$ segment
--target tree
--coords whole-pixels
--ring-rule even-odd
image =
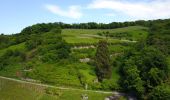
[[[140,72],[132,59],[128,59],[130,60],[125,61],[125,65],[122,70],[123,70],[123,77],[122,81],[123,79],[122,85],[125,89],[131,91],[131,92],[135,92],[135,94],[140,96],[143,95],[145,87],[144,89],[144,82],[141,78],[140,76]]]
[[[170,86],[166,84],[161,84],[163,85],[160,85],[154,88],[151,92],[149,96],[149,100],[170,100]]]
[[[62,37],[61,32],[61,28],[58,28],[54,29],[49,32],[47,33],[49,34],[45,34],[42,36],[42,40],[43,40],[40,46],[38,47],[39,53],[42,57],[42,60],[45,62],[53,62],[61,59],[65,59],[68,58],[71,51],[70,50],[70,45],[63,40]]]
[[[149,86],[151,83],[151,86],[155,86],[161,84],[163,82],[164,76],[164,72],[163,71],[158,69],[159,68],[151,68],[149,72],[148,73],[148,78],[150,82]]]
[[[96,67],[96,71],[99,81],[101,81],[105,78],[110,78],[111,76],[112,71],[111,70],[110,59],[108,47],[107,42],[106,40],[103,40],[99,41],[96,53],[96,59],[95,57]]]
[[[147,40],[147,42],[148,44],[153,46],[160,50],[161,51],[165,54],[170,54],[170,33],[169,35],[170,31],[170,26],[169,28],[170,24],[170,20],[169,20],[162,22],[163,21],[158,21],[151,25],[149,33],[150,31],[150,33]]]
[[[31,35],[29,40],[26,41],[25,45],[28,50],[33,50],[31,49],[38,48],[36,47],[42,43],[41,35],[40,37],[40,35],[36,35],[34,34],[32,35]]]
[[[146,94],[154,88],[159,85],[162,84],[167,77],[168,75],[168,69],[166,59],[164,55],[160,51],[155,48],[151,47],[148,47],[140,43],[141,44],[136,45],[135,48],[130,49],[129,51],[125,53],[126,54],[118,59],[120,59],[118,63],[119,63],[120,67],[121,76],[122,78],[120,82],[121,85],[124,89],[130,91],[128,92],[133,92],[138,95],[139,99],[140,97],[141,99],[145,92]]]
[[[62,31],[60,27],[56,28],[55,28],[51,30],[52,33],[61,34]]]
[[[8,63],[6,59],[4,59],[1,55],[0,57],[0,70],[4,69],[4,68]]]

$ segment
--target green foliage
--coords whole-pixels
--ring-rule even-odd
[[[86,83],[89,89],[117,90],[121,90],[123,88],[128,91],[134,93],[139,96],[148,95],[149,91],[155,91],[159,90],[158,94],[165,91],[163,89],[160,93],[160,89],[155,89],[161,84],[165,82],[165,78],[168,82],[167,76],[169,71],[168,70],[165,55],[164,57],[163,53],[168,55],[169,51],[169,20],[159,20],[155,21],[145,21],[127,22],[121,23],[99,24],[93,22],[87,23],[74,24],[72,25],[59,22],[60,23],[35,24],[37,25],[30,26],[22,30],[21,34],[9,35],[0,35],[0,75],[12,77],[16,77],[16,72],[22,72],[24,78],[36,79],[44,83],[55,85],[80,88],[83,88]],[[67,91],[67,93],[62,92],[61,99],[68,100],[75,94],[75,98],[79,100],[82,92],[78,93],[74,91]],[[71,45],[72,47],[87,46],[94,46],[94,48],[80,49],[71,49]],[[90,62],[86,63],[80,63],[79,60],[84,58],[90,58]],[[145,39],[146,39],[148,35],[147,28],[142,26],[151,26],[147,44]],[[49,90],[53,93],[49,93],[42,96],[47,98],[53,94],[55,94],[55,91]],[[138,42],[134,49],[128,49],[136,42]],[[98,75],[100,82],[93,83]],[[98,100],[102,98],[92,96],[92,97],[88,99],[97,99]],[[150,97],[156,99],[154,92],[152,92]],[[100,41],[107,37],[108,43]],[[99,44],[96,52],[96,45],[100,40]],[[120,67],[120,75],[116,70]],[[111,66],[112,62],[116,62],[116,64],[113,64],[113,69]],[[119,79],[122,87],[119,86],[118,81]],[[147,47],[148,44],[155,48]],[[96,69],[97,76],[96,77],[94,65]],[[121,58],[116,59],[118,55],[123,57],[119,57]],[[57,97],[58,93],[54,96]],[[135,26],[140,24],[141,26]],[[60,31],[62,27],[63,31]],[[119,67],[114,66],[118,65]],[[129,50],[128,52],[125,50]],[[123,56],[121,55],[126,54]]]
[[[144,92],[144,83],[141,78],[139,74],[140,74],[140,72],[137,68],[137,66],[136,66],[132,64],[131,65],[132,61],[128,61],[124,63],[126,63],[126,66],[124,66],[123,71],[124,71],[124,75],[125,75],[123,79],[122,78],[123,82],[123,85],[125,89],[130,90],[134,90],[137,94],[137,95],[141,96]]]
[[[116,83],[118,82],[114,82],[113,80],[104,79],[101,83],[101,87],[100,88],[104,90],[120,90],[120,86]]]
[[[120,33],[122,32],[118,33],[110,33],[108,30],[107,32],[99,33],[98,34],[102,36],[114,38],[123,39],[128,39],[132,38],[132,35],[131,34],[127,32],[124,32]]]
[[[78,77],[80,81],[81,84],[83,85],[87,84],[87,79],[84,74],[83,74],[80,72],[78,72]]]
[[[42,42],[41,36],[40,35],[36,35],[35,34],[31,35],[29,40],[28,41],[27,40],[25,44],[27,49],[30,50],[31,50],[38,47],[38,44],[39,46]]]
[[[61,96],[62,94],[61,90],[53,88],[46,88],[45,91],[47,94],[58,96]]]
[[[148,41],[147,41],[149,45],[155,46],[156,48],[160,50],[165,54],[170,54],[170,29],[169,24],[170,26],[170,20],[169,20],[162,22],[163,21],[158,22],[160,21],[154,23],[154,24],[151,25],[150,29],[150,33],[148,39]]]
[[[62,32],[61,28],[59,27],[57,28],[55,28],[51,30],[52,33],[61,34]]]
[[[20,43],[22,42],[20,42],[22,38],[20,38],[17,34],[13,35],[5,35],[1,34],[0,37],[0,50],[8,47],[12,45],[14,45]]]
[[[8,65],[7,61],[2,57],[0,57],[0,70],[4,69],[5,66]]]
[[[163,80],[165,76],[163,75],[165,75],[163,71],[158,69],[159,68],[151,68],[149,72],[148,73],[148,77],[150,81],[151,79],[150,84],[153,86],[158,85],[162,83],[163,82],[162,78]]]
[[[52,26],[51,24],[47,24],[41,23],[43,24],[38,24],[31,26],[27,27],[21,31],[21,34],[27,35],[34,34],[38,34],[50,31],[53,27]]]
[[[9,44],[8,43],[9,42],[9,37],[2,34],[0,35],[0,49],[2,49],[2,48],[6,48]],[[8,44],[8,45],[7,45]]]
[[[6,52],[2,55],[0,57],[0,70],[4,69],[4,67],[10,64],[18,62],[25,61],[26,57],[25,52],[21,51],[17,49],[12,50],[10,49],[6,50]]]
[[[142,39],[140,38],[145,39],[146,39],[146,38],[148,34],[147,29],[146,27],[136,26],[130,26],[128,27],[113,29],[104,29],[106,30],[98,29],[64,29],[62,32],[63,39],[67,41],[66,42],[74,44],[85,44],[85,43],[90,45],[93,44],[93,45],[97,43],[101,39],[105,39],[106,37],[105,35],[100,35],[101,32],[101,34],[105,33],[109,33],[112,36],[116,36],[118,37],[107,37],[108,38],[108,42],[115,43],[121,43],[128,42],[123,40],[129,40],[131,42],[132,42],[131,39],[132,40],[136,41]],[[116,35],[119,35],[119,33],[122,33],[120,34],[122,39],[120,41],[120,38]],[[128,35],[126,37],[126,34],[130,34]]]
[[[163,85],[160,85],[154,88],[149,95],[149,100],[169,100],[170,98],[170,86],[166,84],[161,84]]]
[[[110,59],[108,47],[107,42],[106,40],[102,40],[100,41],[99,41],[96,53],[96,57],[95,59],[96,63],[95,61],[96,65],[96,72],[99,80],[101,81],[105,78],[110,78],[111,76],[111,72],[112,74],[111,70]]]
[[[139,47],[138,45],[136,49],[130,49],[129,52],[127,52],[123,58],[121,58],[121,65],[120,63],[121,68],[120,70],[122,75],[120,76],[122,77],[121,82],[124,89],[131,91],[135,91],[139,97],[140,97],[149,91],[156,86],[162,83],[166,78],[168,74],[168,72],[167,74],[168,69],[165,56],[158,50],[152,47],[144,47],[142,50],[142,47],[139,51],[138,47]]]
[[[28,50],[36,49],[38,50],[37,55],[39,55],[42,60],[42,61],[47,62],[52,62],[57,60],[62,59],[68,58],[70,51],[70,47],[66,42],[62,40],[61,33],[61,29],[56,28],[47,33],[41,34],[43,35],[39,34],[32,34],[30,35],[30,39],[26,41],[25,45]]]
[[[58,43],[54,44],[43,45],[41,46],[43,47],[39,48],[39,52],[42,56],[42,60],[46,62],[51,61],[55,61],[60,59],[64,59],[69,57],[70,50],[70,46],[66,43],[64,41],[62,42],[63,41],[58,41]]]

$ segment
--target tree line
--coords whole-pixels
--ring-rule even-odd
[[[147,20],[149,21],[142,20],[127,22],[113,22],[108,24],[102,23],[91,22],[85,23],[79,23],[67,24],[62,22],[48,23],[34,24],[36,25],[29,26],[25,28],[21,31],[21,34],[36,34],[40,33],[47,32],[54,28],[59,27],[63,29],[112,29],[125,27],[132,26],[136,26],[136,25],[149,27],[150,26],[154,23],[157,22],[162,22],[170,20],[170,19],[166,19],[164,20],[158,19],[160,20]]]

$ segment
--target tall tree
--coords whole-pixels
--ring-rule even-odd
[[[96,64],[96,73],[98,77],[99,81],[101,81],[105,78],[110,78],[111,76],[112,71],[111,70],[110,59],[108,47],[107,42],[106,40],[102,40],[100,41],[99,41],[96,53],[96,56],[95,60]]]

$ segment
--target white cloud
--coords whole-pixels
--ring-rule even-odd
[[[80,10],[80,6],[70,6],[68,10],[67,11],[63,10],[58,6],[54,5],[48,5],[50,4],[46,5],[45,4],[45,8],[51,12],[57,15],[71,18],[77,19],[83,16],[82,15],[82,14]]]
[[[132,2],[131,0],[131,2],[127,0],[93,0],[88,6],[88,8],[93,9],[109,9],[115,11],[113,12],[118,12],[129,16],[136,19],[153,19],[162,18],[166,18],[170,17],[170,0],[150,0],[150,1],[148,0],[144,2],[145,1]],[[110,13],[109,15],[111,15]]]

